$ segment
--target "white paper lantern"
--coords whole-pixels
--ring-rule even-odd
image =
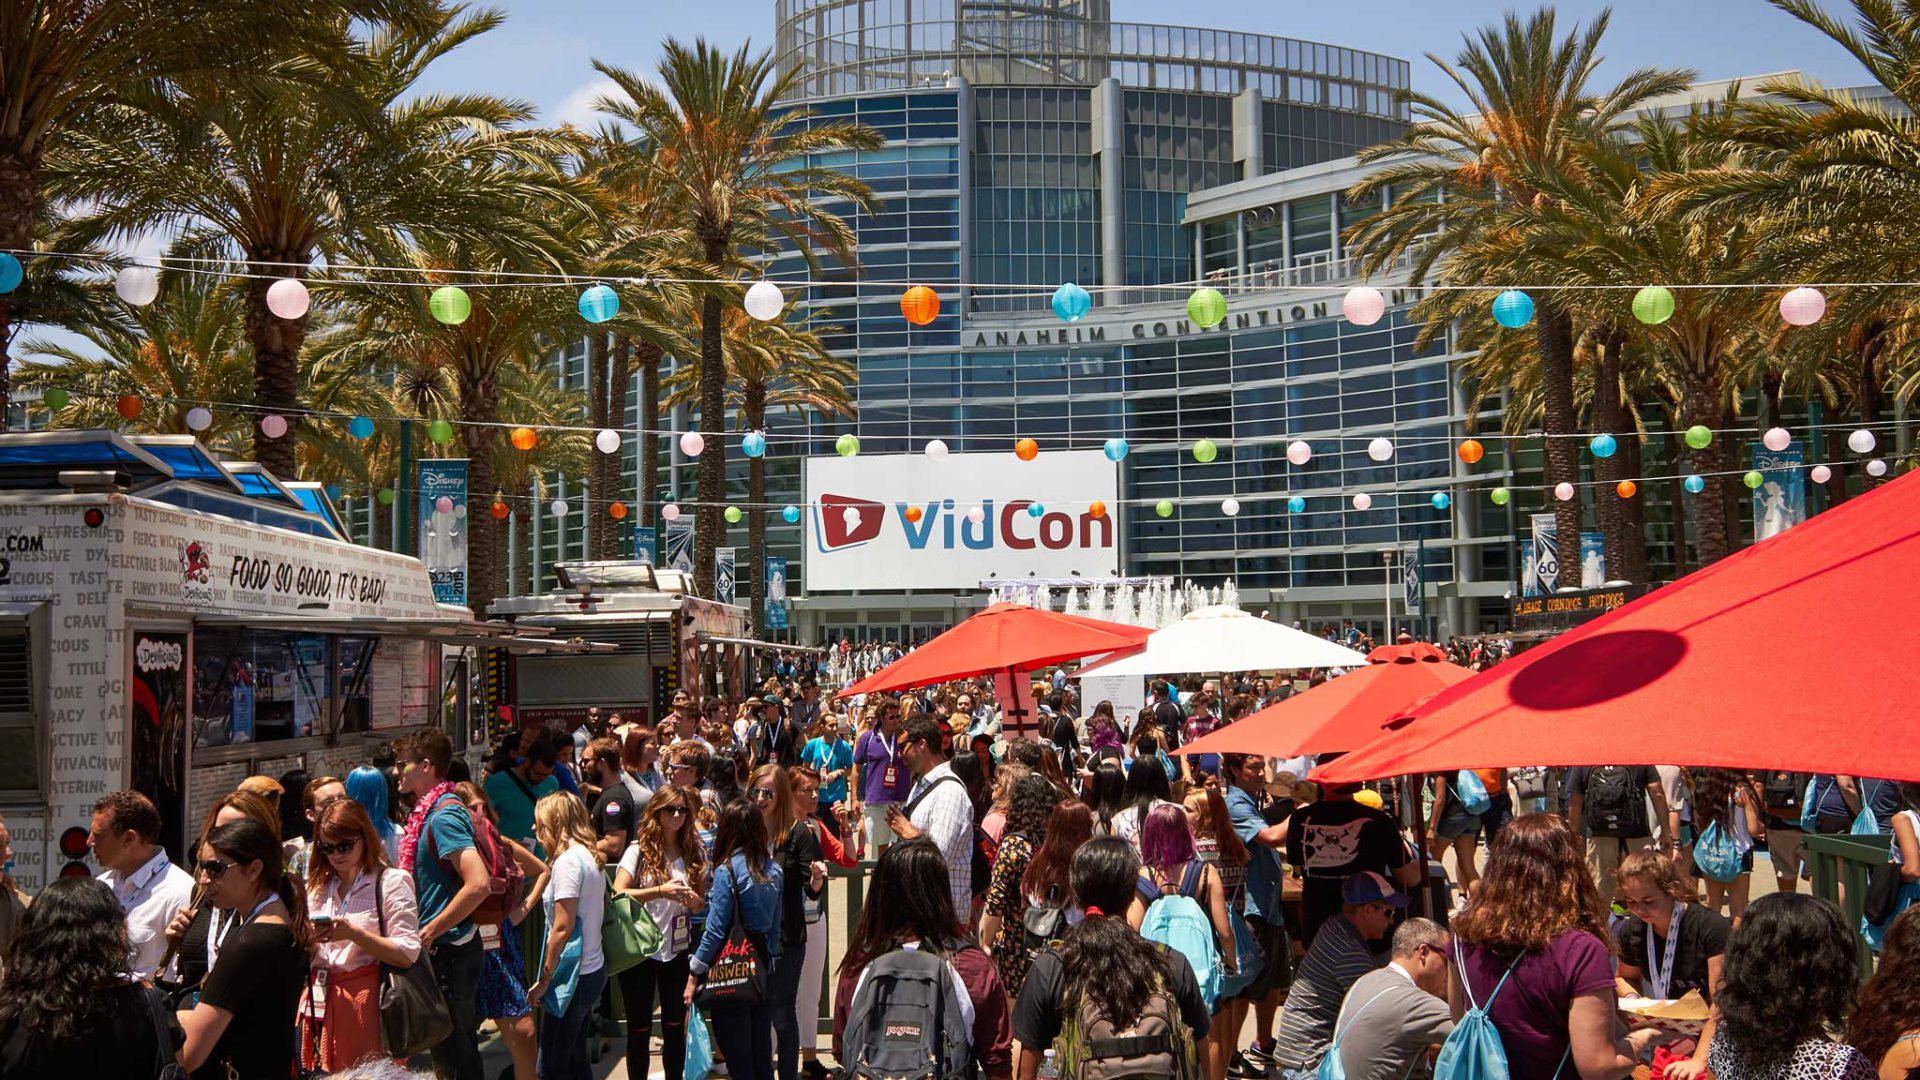
[[[1563,502],[1572,500],[1575,495],[1575,489],[1572,483],[1563,481],[1557,484],[1553,492],[1556,499]]]
[[[442,495],[436,499],[434,505],[435,511],[439,514],[451,514],[454,510],[454,501],[450,496]]]
[[[288,422],[283,416],[276,414],[270,414],[262,418],[259,425],[261,433],[269,439],[279,439],[287,434]]]
[[[595,435],[595,445],[600,452],[611,455],[619,451],[622,444],[622,439],[619,433],[612,429],[602,429]]]
[[[1777,452],[1785,451],[1790,445],[1792,440],[1791,433],[1784,428],[1775,427],[1769,429],[1763,434],[1762,441],[1764,447],[1770,451]]]
[[[661,515],[663,519],[670,522],[678,520],[681,515],[681,511],[677,504],[673,503],[669,503],[662,506]]]
[[[1226,498],[1220,505],[1221,512],[1225,515],[1230,517],[1235,516],[1239,513],[1240,505],[1236,498]]]
[[[1354,494],[1351,500],[1352,507],[1357,511],[1365,511],[1371,509],[1373,502],[1372,496],[1364,492]]]
[[[949,456],[949,447],[943,440],[935,439],[928,442],[924,449],[925,456],[932,461],[943,461]]]
[[[157,297],[159,287],[156,274],[152,269],[142,266],[131,266],[120,269],[115,280],[115,291],[120,300],[131,306],[142,307],[152,303]]]
[[[1847,444],[1850,450],[1857,454],[1866,454],[1872,452],[1877,444],[1877,440],[1873,432],[1864,428],[1855,430],[1849,434]]]
[[[203,407],[196,407],[191,409],[186,413],[185,420],[186,425],[191,431],[199,432],[207,430],[212,425],[212,416],[211,411]]]
[[[1866,471],[1870,477],[1883,477],[1888,471],[1888,463],[1883,459],[1876,458],[1868,461],[1866,465]]]
[[[1821,290],[1809,287],[1800,287],[1787,292],[1779,301],[1779,311],[1783,321],[1794,326],[1807,326],[1818,322],[1825,314],[1827,302]]]
[[[1809,473],[1809,477],[1815,484],[1824,484],[1830,481],[1832,474],[1831,469],[1823,464],[1813,466]]]
[[[1370,326],[1376,323],[1384,316],[1385,298],[1380,291],[1371,287],[1361,286],[1349,290],[1343,299],[1342,312],[1347,320],[1356,326]]]
[[[569,511],[569,504],[563,499],[556,499],[551,502],[549,508],[551,514],[555,517],[563,517],[567,515]]]
[[[744,308],[751,317],[760,321],[771,321],[779,317],[784,306],[784,297],[780,288],[771,282],[762,280],[756,283],[747,290],[744,299]]]
[[[976,506],[969,509],[966,516],[968,521],[973,524],[978,525],[985,521],[985,513],[982,507]]]
[[[1288,445],[1286,453],[1287,458],[1292,465],[1300,466],[1309,463],[1314,453],[1309,443],[1301,440],[1295,440]]]
[[[861,523],[861,514],[858,508],[850,506],[843,509],[843,523],[847,529],[852,530],[858,528]]]
[[[703,452],[705,444],[703,436],[698,432],[689,432],[683,434],[679,440],[679,445],[683,454],[688,457],[697,457]]]
[[[1392,458],[1394,451],[1393,443],[1388,438],[1378,437],[1369,442],[1367,449],[1367,454],[1374,462],[1385,462]]]
[[[267,291],[266,302],[271,313],[279,318],[289,320],[299,319],[307,313],[310,307],[310,295],[305,285],[299,279],[283,278],[274,282]]]

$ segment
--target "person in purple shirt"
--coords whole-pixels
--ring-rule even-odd
[[[1578,838],[1558,815],[1530,814],[1512,820],[1491,853],[1474,904],[1453,919],[1455,972],[1449,987],[1449,1003],[1456,1022],[1476,1003],[1485,1008],[1504,1045],[1511,1076],[1544,1079],[1622,1080],[1631,1074],[1642,1052],[1657,1035],[1652,1027],[1623,1034],[1616,1016],[1617,1001],[1605,913]]]
[[[852,816],[865,816],[865,846],[872,848],[886,845],[897,839],[887,821],[888,806],[904,802],[913,781],[911,770],[900,756],[901,708],[896,700],[882,700],[873,704],[870,719],[877,715],[878,723],[860,734],[855,743]]]

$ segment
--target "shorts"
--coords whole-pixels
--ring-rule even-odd
[[[1767,849],[1777,877],[1806,876],[1810,873],[1810,866],[1805,857],[1804,834],[1800,828],[1781,825],[1770,825],[1767,835]]]
[[[1288,988],[1292,981],[1292,953],[1290,940],[1284,925],[1269,924],[1262,917],[1248,916],[1246,921],[1263,955],[1265,965],[1261,973],[1236,995],[1239,1000],[1258,1001],[1272,992]]]
[[[1511,796],[1504,792],[1491,796],[1489,808],[1479,816],[1486,842],[1491,845],[1507,824],[1511,822],[1515,815]]]
[[[888,822],[887,810],[893,803],[867,804],[863,809],[865,838],[867,848],[875,853],[876,858],[879,846],[894,843],[898,838]]]
[[[1450,842],[1458,838],[1471,836],[1477,838],[1482,827],[1481,816],[1466,811],[1456,802],[1450,804],[1445,814],[1439,823],[1436,834],[1439,839]]]

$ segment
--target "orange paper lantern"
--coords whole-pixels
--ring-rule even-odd
[[[131,420],[140,416],[143,408],[141,401],[136,395],[119,395],[116,406],[119,415],[126,419]]]
[[[910,506],[905,509],[904,514],[905,519],[910,523],[917,523],[923,518],[923,512],[918,506]]]
[[[495,501],[491,507],[491,514],[494,519],[499,520],[504,520],[510,515],[510,507],[503,501]]]
[[[628,508],[625,503],[616,501],[609,506],[609,513],[612,518],[616,520],[624,520],[628,514]]]
[[[913,286],[904,293],[901,300],[902,312],[907,321],[915,325],[923,326],[932,322],[939,314],[940,301],[936,292],[927,286]]]
[[[1037,457],[1039,449],[1036,441],[1030,438],[1022,438],[1016,442],[1015,451],[1018,458],[1024,461],[1032,461]]]
[[[1107,511],[1106,505],[1103,501],[1095,500],[1089,505],[1089,512],[1092,517],[1096,518],[1105,518]]]
[[[512,445],[517,449],[523,451],[531,451],[537,443],[537,435],[533,429],[526,427],[518,427],[513,430],[510,437]]]
[[[1632,480],[1622,480],[1617,484],[1616,489],[1618,496],[1623,499],[1632,499],[1637,493],[1637,484]]]
[[[1482,460],[1485,452],[1483,445],[1478,441],[1471,438],[1462,442],[1459,446],[1457,452],[1459,459],[1464,463],[1470,465],[1476,464]]]

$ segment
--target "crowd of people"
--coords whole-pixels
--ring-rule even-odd
[[[1010,724],[979,682],[844,700],[823,693],[816,666],[787,665],[739,704],[677,692],[657,724],[591,713],[571,732],[532,724],[504,738],[476,777],[440,731],[410,734],[346,777],[253,777],[212,805],[179,863],[162,846],[159,810],[132,790],[101,798],[89,834],[100,877],[58,879],[30,900],[0,877],[0,1077],[161,1075],[168,1065],[205,1079],[333,1075],[416,1056],[442,1076],[479,1080],[483,1029],[497,1035],[519,1079],[589,1077],[593,1046],[624,1020],[627,1075],[664,1074],[819,1080],[834,1065],[864,1076],[900,1075],[935,1060],[937,1076],[1163,1076],[1247,1080],[1425,1076],[1454,1043],[1490,1023],[1513,1077],[1620,1078],[1655,1063],[1670,1080],[1910,1077],[1920,1064],[1920,788],[1859,778],[1652,766],[1469,770],[1416,788],[1306,783],[1313,760],[1178,753],[1184,744],[1296,691],[1293,681],[1252,676],[1154,682],[1144,708],[1083,707],[1067,671],[1047,671],[1033,687],[1040,716]],[[1882,918],[1864,929],[1800,890],[1803,833],[1865,831],[1892,831]],[[1697,994],[1712,1011],[1698,1037],[1632,1021],[1620,1003]],[[837,965],[827,949],[831,877],[864,874],[864,901]],[[1770,852],[1778,891],[1750,899],[1754,851]],[[1863,929],[1881,952],[1877,974],[1858,986],[1855,944]],[[1451,883],[1421,865],[1422,842],[1452,864]],[[829,1048],[813,1005],[824,986],[832,1000]]]

